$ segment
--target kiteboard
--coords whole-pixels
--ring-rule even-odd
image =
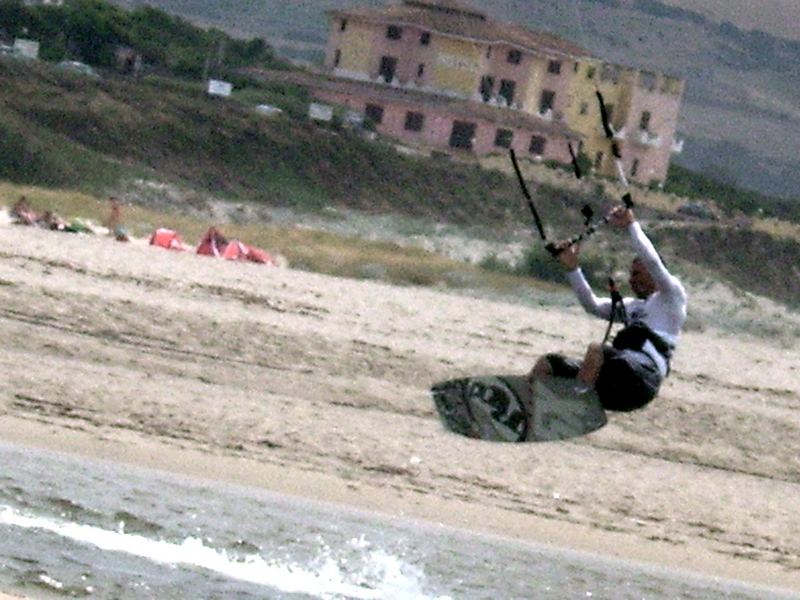
[[[454,379],[432,385],[431,391],[435,405],[444,426],[451,431],[468,437],[501,442],[534,442],[560,440],[581,436],[601,428],[607,423],[606,413],[594,391],[583,389],[575,379],[548,377],[537,378],[532,389],[526,376],[511,375],[496,375]]]

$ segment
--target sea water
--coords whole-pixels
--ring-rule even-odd
[[[432,524],[390,519],[380,515],[268,493],[261,490],[196,480],[57,453],[0,444],[0,590],[13,591],[31,598],[90,598],[381,599],[643,599],[758,599],[791,597],[779,592],[556,549],[487,537]]]

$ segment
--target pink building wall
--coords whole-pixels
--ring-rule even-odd
[[[622,153],[627,173],[631,173],[634,161],[639,161],[636,175],[630,177],[635,181],[648,185],[652,180],[664,181],[666,178],[676,131],[676,127],[682,96],[682,89],[677,93],[669,93],[662,91],[664,77],[660,75],[656,76],[653,90],[641,86],[642,76],[639,74],[631,96],[628,117],[625,124],[627,152]],[[657,136],[659,140],[659,146],[647,145],[642,139],[643,132],[640,128],[641,116],[646,111],[651,114],[647,132],[650,139]]]
[[[376,104],[383,107],[383,118],[381,123],[376,126],[377,131],[405,143],[412,145],[422,145],[449,152],[458,151],[449,144],[454,121],[467,121],[476,125],[472,152],[480,156],[495,152],[507,152],[506,148],[494,146],[496,133],[498,128],[510,129],[514,134],[512,146],[519,156],[533,157],[529,150],[532,136],[540,136],[546,140],[545,149],[541,157],[544,160],[554,160],[568,163],[570,159],[566,137],[562,135],[525,128],[502,125],[485,118],[469,116],[454,116],[444,107],[421,107],[414,103],[398,101],[372,100],[365,96],[356,96],[346,93],[327,90],[317,90],[314,95],[323,101],[346,106],[351,109],[363,113],[367,104]],[[409,111],[424,113],[424,123],[421,131],[410,131],[405,129],[406,116]]]

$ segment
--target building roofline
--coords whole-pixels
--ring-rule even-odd
[[[387,24],[395,24],[407,27],[414,27],[427,29],[441,35],[455,39],[459,39],[474,42],[482,42],[494,45],[507,45],[516,49],[532,51],[536,53],[574,59],[593,58],[600,60],[586,49],[581,47],[566,39],[558,38],[581,52],[570,52],[554,48],[544,43],[538,46],[524,44],[501,37],[494,38],[488,37],[480,38],[464,34],[451,33],[432,27],[422,27],[420,24],[387,14],[383,14],[377,9],[373,10],[371,14],[365,14],[354,9],[332,9],[324,12],[330,17],[340,16],[369,22]],[[536,36],[542,34],[532,30],[520,27],[525,33]],[[510,26],[510,24],[487,19],[486,23],[498,23],[504,26]]]

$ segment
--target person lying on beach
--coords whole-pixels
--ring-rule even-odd
[[[209,228],[201,239],[197,247],[196,252],[197,254],[208,255],[219,257],[223,254],[229,242],[227,238],[214,226]]]
[[[620,206],[614,209],[610,215],[612,225],[628,231],[637,256],[630,265],[629,283],[636,297],[623,299],[615,306],[611,299],[597,299],[579,267],[579,248],[577,244],[567,247],[559,253],[558,259],[567,272],[566,276],[580,303],[587,312],[601,318],[610,320],[614,311],[616,317],[621,316],[626,326],[615,337],[612,344],[590,344],[582,361],[557,354],[548,354],[539,358],[530,373],[529,378],[532,383],[539,376],[551,376],[575,378],[588,388],[595,390],[603,406],[609,410],[630,411],[644,406],[656,396],[662,381],[669,373],[671,359],[687,315],[687,295],[681,282],[667,270],[660,256],[637,222],[631,209]]]
[[[31,209],[25,196],[23,194],[12,207],[10,211],[10,214],[16,224],[31,225],[35,225],[40,218],[38,214]]]
[[[67,223],[57,215],[57,214],[50,210],[46,210],[37,218],[36,223],[39,226],[54,231],[67,231]]]

